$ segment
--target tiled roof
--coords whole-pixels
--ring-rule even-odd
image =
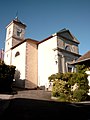
[[[77,61],[84,61],[88,59],[90,59],[90,51],[87,52],[79,58],[78,59]]]
[[[87,52],[76,60],[77,61],[73,61],[71,64],[73,65],[80,64],[85,64],[90,63],[90,51]]]

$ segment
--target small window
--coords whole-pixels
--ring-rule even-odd
[[[65,48],[65,50],[70,51],[71,51],[70,46],[68,44]]]
[[[68,72],[72,72],[72,68],[70,67],[68,67]]]
[[[11,28],[9,28],[8,35],[8,37],[11,33]]]
[[[15,57],[19,56],[21,54],[18,52],[16,52]]]

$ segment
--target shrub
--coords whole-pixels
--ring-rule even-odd
[[[78,102],[83,101],[87,99],[87,94],[85,90],[83,89],[75,89],[77,90],[73,91],[73,101],[74,101]]]
[[[11,92],[12,90],[12,85],[15,72],[15,66],[11,66],[7,65],[3,62],[1,62],[0,65],[0,92]]]
[[[56,97],[57,97],[61,95],[63,93],[67,94],[65,93],[67,93],[67,89],[65,88],[67,84],[67,82],[62,80],[56,80],[53,82],[52,95]]]
[[[83,66],[78,66],[78,72],[76,73],[68,73],[70,72],[66,73],[62,73],[64,74],[60,73],[54,74],[49,77],[49,80],[52,81],[53,81],[52,94],[53,96],[58,97],[59,97],[59,99],[66,101],[82,101],[87,99],[88,95],[89,87],[87,78],[87,74],[85,72],[86,68],[83,64]],[[72,87],[76,87],[73,89],[72,91]],[[75,86],[76,85],[78,86]]]

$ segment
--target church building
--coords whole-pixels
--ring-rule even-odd
[[[48,78],[48,77],[53,74],[58,73],[72,72],[74,71],[74,67],[71,63],[74,61],[75,61],[80,57],[79,50],[79,42],[69,30],[65,29],[65,28],[55,33],[41,41],[37,40],[34,40],[30,38],[25,38],[25,33],[26,25],[19,20],[18,17],[17,17],[8,24],[6,28],[6,34],[5,47],[4,62],[8,65],[12,65],[16,66],[16,70],[14,80],[15,78],[15,83],[17,87],[26,88],[30,88],[30,89],[39,87],[43,89],[51,87],[50,86]]]

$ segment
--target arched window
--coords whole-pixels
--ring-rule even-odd
[[[16,52],[15,57],[19,56],[20,54],[20,52]]]
[[[71,49],[69,45],[66,45],[65,50],[70,51],[71,51]]]

